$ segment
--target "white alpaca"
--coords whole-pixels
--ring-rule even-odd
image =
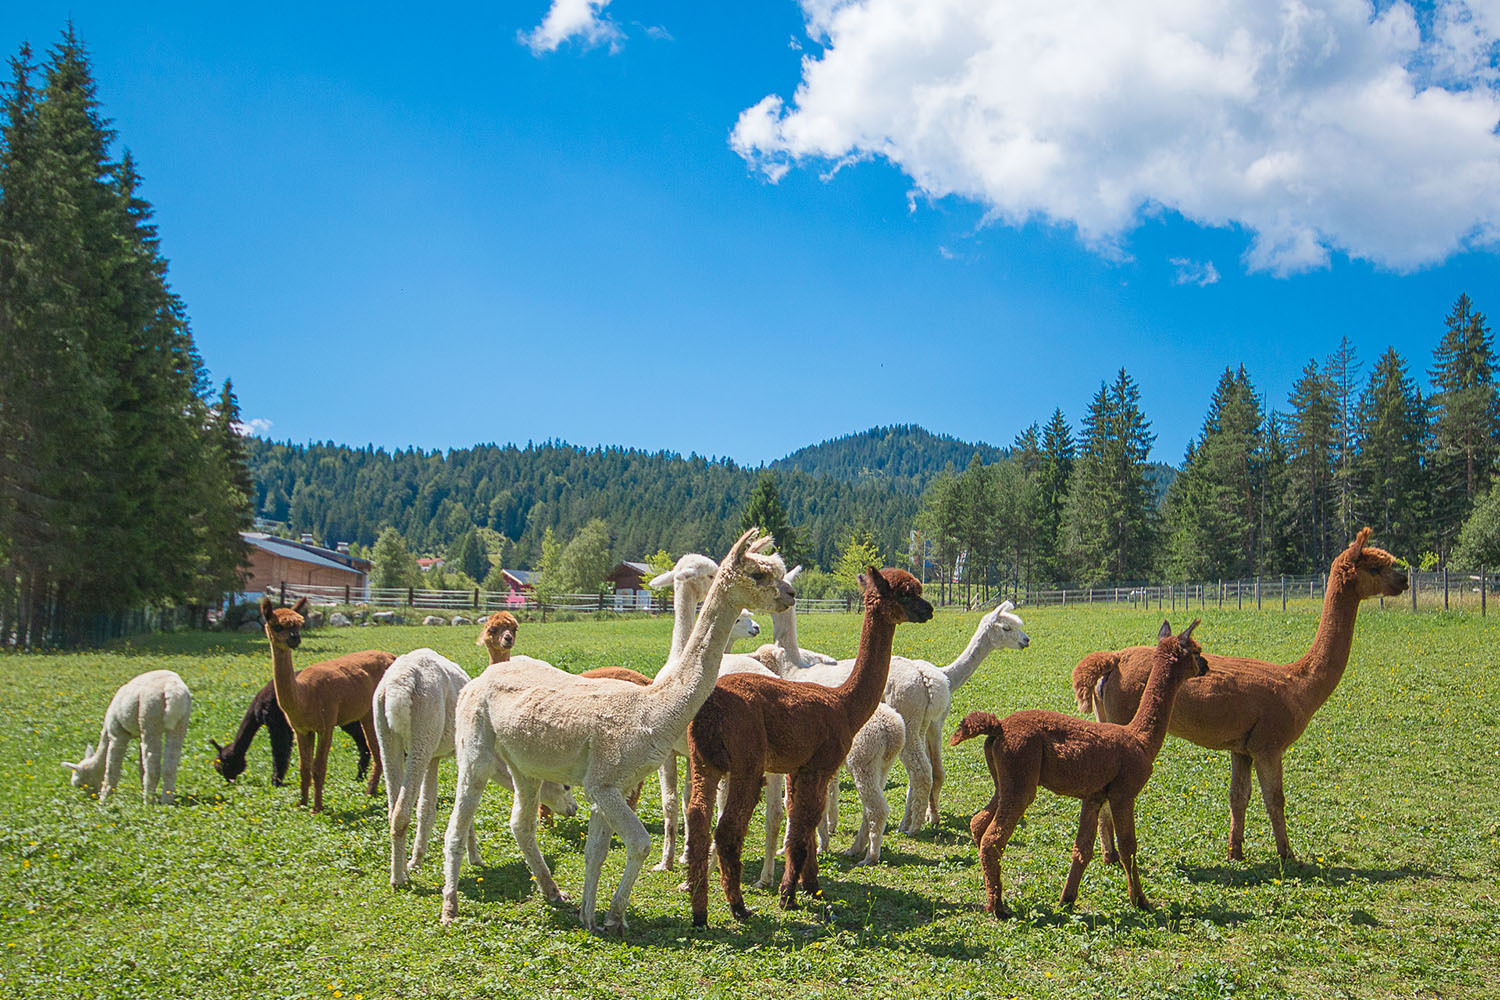
[[[794,607],[772,615],[773,629],[773,641],[758,648],[753,655],[778,676],[786,677],[794,670],[806,669],[822,664],[832,665],[838,662],[835,657],[805,649],[798,644],[796,624],[796,609]],[[785,579],[788,584],[794,584],[804,568],[799,564],[786,574]]]
[[[438,761],[454,754],[454,720],[459,693],[471,680],[461,666],[426,647],[399,656],[384,674],[372,697],[373,718],[386,784],[391,847],[390,882],[394,888],[405,883],[408,869],[417,867],[425,857],[436,813]],[[567,791],[552,783],[543,784],[542,801],[553,811],[569,817],[576,813],[576,803]],[[480,862],[476,833],[471,826],[467,842],[470,862]],[[416,832],[409,861],[405,855],[405,841],[415,808]],[[510,788],[509,774],[497,760],[491,778]]]
[[[1001,648],[1025,649],[1030,639],[1022,629],[1022,620],[1012,612],[1014,605],[1008,600],[982,618],[966,649],[955,661],[942,668],[927,661],[893,656],[883,700],[901,715],[906,735],[900,757],[908,773],[908,789],[901,831],[910,834],[918,832],[926,822],[938,822],[938,797],[945,773],[941,758],[943,726],[951,705],[953,692],[968,680],[993,650]],[[791,673],[788,679],[812,681],[832,686],[842,683],[852,670],[854,660],[840,660],[836,666],[821,666]]]
[[[649,687],[607,678],[580,678],[534,658],[520,657],[487,670],[463,692],[457,712],[456,739],[459,774],[455,805],[445,838],[443,922],[450,923],[457,914],[457,873],[485,777],[483,762],[498,754],[509,767],[515,790],[510,826],[519,848],[541,890],[555,903],[563,899],[535,840],[539,785],[544,780],[582,786],[591,804],[581,908],[582,925],[595,929],[595,895],[613,831],[625,843],[626,866],[603,923],[605,930],[625,931],[625,903],[650,850],[650,836],[626,802],[626,794],[669,756],[713,688],[730,631],[741,607],[778,611],[794,603],[794,591],[783,582],[780,562],[760,553],[773,542],[752,529],[741,536],[721,564],[675,670],[661,672]]]
[[[63,766],[72,770],[71,785],[96,792],[101,803],[118,786],[125,753],[131,737],[139,739],[139,762],[144,802],[156,801],[158,780],[164,789],[160,801],[170,804],[174,799],[176,779],[191,708],[191,693],[178,674],[169,670],[154,670],[136,676],[117,689],[107,709],[98,745],[88,747],[82,760],[76,763],[63,762]]]

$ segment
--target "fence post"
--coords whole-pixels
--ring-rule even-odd
[[[408,591],[408,607],[414,607],[414,588],[409,586]]]
[[[1282,610],[1285,611],[1287,602],[1286,591],[1286,578],[1285,574],[1281,574],[1281,598]]]
[[[477,612],[480,606],[480,590],[477,586],[474,591],[473,606],[476,612]]]
[[[1442,570],[1443,593],[1444,609],[1445,611],[1449,610],[1449,587],[1448,572],[1446,563]]]
[[[1237,609],[1242,610],[1243,606],[1243,589],[1241,580],[1235,580],[1236,593]]]
[[[1420,581],[1420,570],[1413,570],[1410,576],[1410,585],[1409,589],[1410,593],[1411,607],[1414,614],[1417,610],[1417,593]]]
[[[1481,613],[1482,618],[1486,616],[1486,600],[1488,577],[1487,569],[1482,567],[1480,575]]]
[[[287,586],[285,580],[280,581],[280,603],[284,608],[287,604]]]
[[[1261,578],[1258,573],[1255,582],[1255,594],[1257,610],[1261,610]]]

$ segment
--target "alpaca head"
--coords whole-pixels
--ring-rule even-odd
[[[922,584],[907,571],[896,568],[877,569],[868,565],[866,572],[858,577],[862,591],[866,611],[895,624],[906,622],[928,622],[933,616],[933,606],[922,597]]]
[[[1165,660],[1170,663],[1171,676],[1175,686],[1186,680],[1206,674],[1208,670],[1207,660],[1203,657],[1200,645],[1192,637],[1192,633],[1201,620],[1195,619],[1181,634],[1174,636],[1168,621],[1164,620],[1158,635],[1158,643],[1155,657],[1158,661]]]
[[[485,623],[476,641],[476,645],[486,648],[502,660],[508,659],[516,639],[519,626],[518,620],[508,611],[499,611],[492,614]]]
[[[740,537],[720,564],[713,586],[726,588],[733,604],[774,613],[784,611],[795,605],[795,589],[783,579],[787,571],[782,557],[765,552],[775,543],[771,536],[760,537],[759,528],[751,528]]]
[[[295,649],[300,643],[300,630],[304,622],[303,615],[307,605],[307,597],[299,598],[291,608],[276,608],[270,598],[263,596],[260,608],[266,634],[273,648]]]
[[[71,770],[71,785],[76,788],[81,788],[96,794],[101,787],[105,760],[101,745],[98,749],[90,743],[81,759],[78,763],[62,762],[62,766]]]
[[[1408,584],[1408,576],[1405,570],[1395,565],[1395,559],[1385,550],[1367,544],[1372,530],[1366,526],[1358,534],[1345,551],[1336,557],[1330,570],[1330,587],[1352,584],[1360,600],[1378,596],[1398,596],[1406,591]]]
[[[730,634],[730,643],[743,639],[753,638],[759,635],[760,629],[749,609],[742,609],[736,621]]]
[[[210,738],[208,742],[217,753],[211,763],[214,769],[218,772],[228,781],[233,781],[246,769],[247,761],[244,754],[234,754],[230,749],[220,745],[217,741]]]
[[[1022,630],[1023,620],[1013,613],[1014,604],[1007,599],[981,620],[981,629],[985,640],[992,648],[1023,649],[1029,647],[1029,636]]]
[[[679,558],[672,569],[654,578],[649,585],[652,589],[672,588],[674,592],[674,602],[691,602],[690,607],[695,607],[706,595],[719,568],[718,563],[706,556],[695,553],[688,553]]]

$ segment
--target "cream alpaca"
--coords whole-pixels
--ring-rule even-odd
[[[610,679],[584,679],[526,656],[490,668],[463,693],[455,722],[459,777],[455,805],[445,838],[443,922],[451,922],[457,913],[457,871],[491,758],[500,757],[509,768],[516,789],[510,824],[518,846],[540,888],[551,901],[564,900],[536,843],[536,819],[540,781],[582,786],[591,804],[581,908],[582,925],[595,929],[595,894],[613,831],[627,849],[624,871],[602,926],[622,933],[626,926],[624,908],[650,848],[649,835],[626,801],[626,794],[667,757],[713,689],[729,634],[741,607],[778,611],[792,604],[795,592],[782,581],[780,562],[760,553],[773,542],[753,529],[743,534],[722,562],[675,670],[661,672],[649,687]]]
[[[102,803],[118,785],[125,753],[131,737],[138,739],[143,800],[148,803],[156,800],[159,779],[163,789],[161,801],[170,804],[174,799],[176,778],[191,707],[191,693],[178,674],[167,669],[142,673],[120,687],[109,703],[97,747],[89,746],[80,762],[62,764],[72,770],[71,784],[95,792]]]

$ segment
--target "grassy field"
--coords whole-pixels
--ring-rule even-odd
[[[817,909],[781,913],[773,895],[746,889],[754,920],[738,926],[713,888],[708,931],[693,931],[678,874],[645,873],[634,890],[626,942],[591,936],[577,926],[576,906],[554,908],[536,894],[507,830],[508,795],[492,788],[478,818],[484,864],[462,874],[460,921],[440,928],[440,867],[430,858],[401,892],[387,887],[384,799],[368,799],[354,780],[353,746],[340,734],[330,765],[329,805],[319,817],[297,807],[295,788],[269,785],[269,744],[262,733],[245,776],[229,786],[210,768],[206,738],[228,739],[252,695],[271,675],[262,636],[184,634],[137,640],[93,653],[0,657],[8,696],[0,704],[0,989],[4,997],[378,997],[571,996],[1253,997],[1500,996],[1500,683],[1492,669],[1500,625],[1471,616],[1384,611],[1365,605],[1346,679],[1287,758],[1288,817],[1298,863],[1280,864],[1257,795],[1250,805],[1245,863],[1226,862],[1228,757],[1170,738],[1137,807],[1143,880],[1157,910],[1133,911],[1119,870],[1091,865],[1075,909],[1056,906],[1077,815],[1076,802],[1040,793],[1003,860],[1013,920],[999,924],[981,911],[982,882],[966,820],[991,794],[977,741],[949,750],[942,826],[915,838],[889,833],[883,867],[854,869],[837,853],[821,859],[826,901]],[[78,758],[118,683],[154,667],[176,669],[192,688],[195,704],[176,806],[144,808],[131,766],[120,795],[102,806],[71,787],[58,761]],[[950,725],[966,710],[1073,709],[1067,675],[1084,652],[1150,640],[1161,620],[1155,613],[1069,607],[1026,612],[1030,650],[996,653],[959,693]],[[616,663],[654,672],[668,643],[669,620],[526,624],[517,648],[571,670]],[[1208,651],[1293,659],[1311,642],[1318,610],[1310,604],[1287,611],[1207,611],[1197,634]],[[298,652],[299,665],[374,644],[395,652],[430,644],[477,673],[483,662],[471,629],[396,627],[311,632]],[[898,629],[896,651],[947,663],[962,649],[978,615],[942,614],[931,624]],[[542,848],[566,892],[582,887],[583,815],[542,832]],[[803,645],[852,656],[859,624],[855,616],[804,616]],[[849,844],[858,806],[847,779],[836,848]],[[641,815],[656,837],[662,828],[657,793],[649,783]],[[898,765],[887,793],[899,818],[905,777]],[[454,774],[447,762],[438,824],[445,824]],[[603,877],[611,888],[622,864],[617,847]]]

